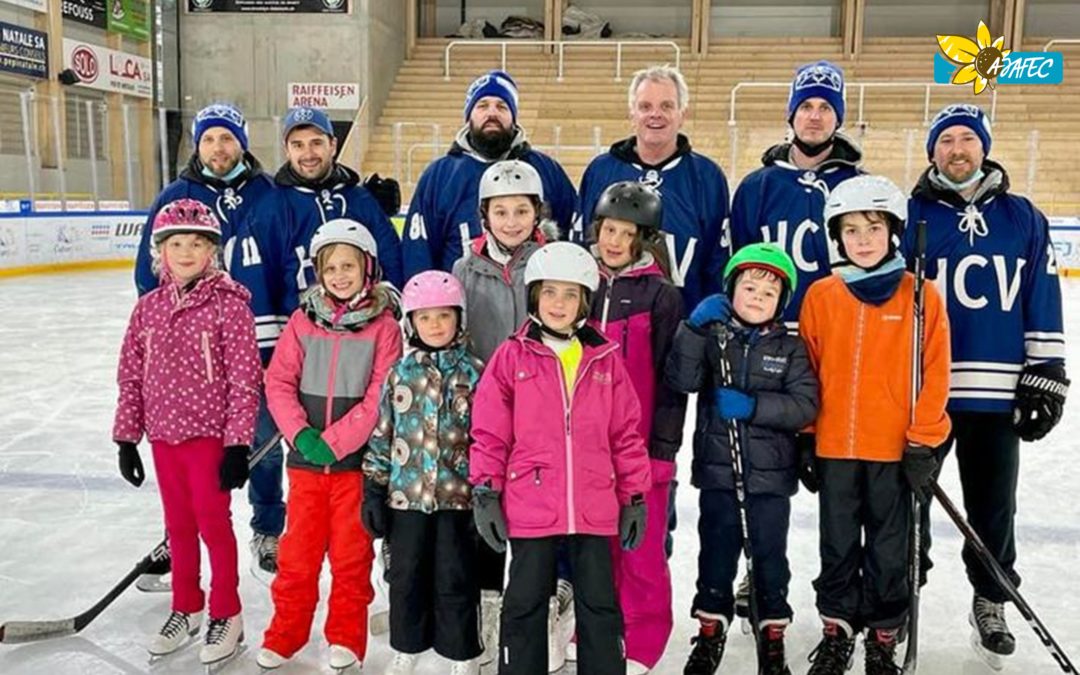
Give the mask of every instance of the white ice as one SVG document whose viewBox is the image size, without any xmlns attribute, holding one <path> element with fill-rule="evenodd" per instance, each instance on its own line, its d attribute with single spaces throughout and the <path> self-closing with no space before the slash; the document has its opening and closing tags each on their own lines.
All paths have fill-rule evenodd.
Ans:
<svg viewBox="0 0 1080 675">
<path fill-rule="evenodd" d="M 135 296 L 129 271 L 110 271 L 0 280 L 0 524 L 0 621 L 70 617 L 90 607 L 161 538 L 162 524 L 149 453 L 143 450 L 149 479 L 138 491 L 119 478 L 110 431 L 116 394 L 115 369 L 120 340 Z M 1025 579 L 1021 590 L 1074 662 L 1080 663 L 1080 471 L 1080 393 L 1071 396 L 1063 423 L 1044 442 L 1023 447 L 1018 516 L 1019 571 Z M 170 609 L 168 594 L 149 595 L 130 589 L 77 637 L 23 645 L 0 645 L 0 674 L 199 673 L 197 647 L 191 647 L 150 668 L 144 646 L 150 633 L 158 628 Z M 960 560 L 961 537 L 940 508 L 934 508 L 935 569 L 923 594 L 920 673 L 991 673 L 968 647 L 970 590 Z M 797 616 L 788 633 L 788 659 L 794 673 L 803 674 L 820 631 L 810 582 L 818 572 L 816 501 L 802 493 L 794 499 L 789 551 L 792 568 L 791 601 Z M 673 561 L 676 626 L 665 657 L 653 672 L 668 675 L 681 674 L 697 624 L 688 616 L 696 572 L 697 492 L 689 486 L 689 452 L 684 449 L 680 461 L 679 521 Z M 248 574 L 249 507 L 242 493 L 234 493 L 233 512 L 241 559 L 241 590 L 248 648 L 224 673 L 257 673 L 254 657 L 272 611 L 268 590 Z M 1016 611 L 1008 615 L 1019 644 L 1004 672 L 1029 675 L 1058 671 L 1047 652 Z M 320 608 L 309 644 L 279 673 L 327 673 L 328 648 L 320 632 L 325 610 Z M 754 673 L 752 639 L 733 629 L 721 673 Z M 1067 333 L 1074 338 L 1071 363 L 1080 363 L 1080 282 L 1064 280 Z M 371 639 L 364 672 L 379 674 L 391 656 L 386 636 Z M 941 483 L 957 503 L 962 502 L 954 460 L 950 459 Z M 446 673 L 448 665 L 433 655 L 426 655 L 419 673 Z M 853 672 L 862 672 L 860 646 Z"/>
</svg>

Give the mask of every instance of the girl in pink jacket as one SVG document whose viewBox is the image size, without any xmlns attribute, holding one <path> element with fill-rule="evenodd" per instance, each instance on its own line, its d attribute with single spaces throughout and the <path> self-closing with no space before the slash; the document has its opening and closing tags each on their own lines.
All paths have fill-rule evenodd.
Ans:
<svg viewBox="0 0 1080 675">
<path fill-rule="evenodd" d="M 152 227 L 154 264 L 160 276 L 160 285 L 137 301 L 124 339 L 118 371 L 119 397 L 113 432 L 122 476 L 138 488 L 145 475 L 136 445 L 145 433 L 151 445 L 172 561 L 172 612 L 148 648 L 153 658 L 172 653 L 199 632 L 205 600 L 200 584 L 200 536 L 208 548 L 212 574 L 209 607 L 210 622 L 200 657 L 204 664 L 230 659 L 243 637 L 238 581 L 237 547 L 231 523 L 229 490 L 242 487 L 248 475 L 247 456 L 254 433 L 261 370 L 248 292 L 218 268 L 220 225 L 208 208 L 197 200 L 183 199 L 166 204 L 155 217 Z"/>
<path fill-rule="evenodd" d="M 619 534 L 623 548 L 632 551 L 643 539 L 646 516 L 643 496 L 651 487 L 648 451 L 639 431 L 641 408 L 616 346 L 586 324 L 590 296 L 599 284 L 597 264 L 585 249 L 568 242 L 554 242 L 543 247 L 529 259 L 525 272 L 530 317 L 513 336 L 496 350 L 480 381 L 474 401 L 470 470 L 476 524 L 482 538 L 496 550 L 504 550 L 508 539 L 513 549 L 501 620 L 499 674 L 540 675 L 548 672 L 548 599 L 555 589 L 557 548 L 565 540 L 571 563 L 578 639 L 579 672 L 601 675 L 625 674 L 622 616 L 616 599 L 608 538 Z"/>
<path fill-rule="evenodd" d="M 592 251 L 600 266 L 601 279 L 596 302 L 592 303 L 591 320 L 608 338 L 617 343 L 642 408 L 640 431 L 648 446 L 653 483 L 645 496 L 649 520 L 643 545 L 633 552 L 624 552 L 614 538 L 611 545 L 617 592 L 624 618 L 627 655 L 627 675 L 642 675 L 654 667 L 663 654 L 673 627 L 672 586 L 665 546 L 670 489 L 675 473 L 675 456 L 682 440 L 686 398 L 664 384 L 663 372 L 683 310 L 681 293 L 669 280 L 667 270 L 668 261 L 660 231 L 662 207 L 659 193 L 634 181 L 622 181 L 607 187 L 597 202 L 592 230 Z"/>
<path fill-rule="evenodd" d="M 321 225 L 309 245 L 318 283 L 305 293 L 279 339 L 266 375 L 267 402 L 275 423 L 290 446 L 286 460 L 289 485 L 285 531 L 279 550 L 278 571 L 271 586 L 274 614 L 256 662 L 264 669 L 278 668 L 308 642 L 318 600 L 320 571 L 328 555 L 333 578 L 324 633 L 330 646 L 330 667 L 341 671 L 361 662 L 366 652 L 368 608 L 374 594 L 371 582 L 373 555 L 372 538 L 361 524 L 363 486 L 362 457 L 377 422 L 381 388 L 402 352 L 402 339 L 395 315 L 396 297 L 380 280 L 376 243 L 367 227 L 348 219 L 333 219 Z"/>
</svg>

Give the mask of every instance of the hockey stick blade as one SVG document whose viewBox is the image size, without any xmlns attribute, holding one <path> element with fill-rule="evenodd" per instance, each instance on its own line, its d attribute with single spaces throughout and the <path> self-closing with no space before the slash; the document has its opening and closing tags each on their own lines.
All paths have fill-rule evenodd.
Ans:
<svg viewBox="0 0 1080 675">
<path fill-rule="evenodd" d="M 91 608 L 74 617 L 58 620 L 24 621 L 11 621 L 0 625 L 0 644 L 14 644 L 40 641 L 74 635 L 81 631 L 154 564 L 169 556 L 167 541 L 163 540 L 138 562 L 131 571 Z M 281 441 L 281 434 L 276 434 L 249 457 L 249 467 L 253 467 Z"/>
</svg>

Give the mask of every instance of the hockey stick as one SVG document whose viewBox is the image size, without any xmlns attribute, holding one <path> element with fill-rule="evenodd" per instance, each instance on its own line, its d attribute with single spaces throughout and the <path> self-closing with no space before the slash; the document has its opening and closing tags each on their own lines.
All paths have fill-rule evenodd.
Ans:
<svg viewBox="0 0 1080 675">
<path fill-rule="evenodd" d="M 917 671 L 921 565 L 922 513 L 922 503 L 919 495 L 913 491 L 911 497 L 911 524 L 909 530 L 909 596 L 907 642 L 902 673 L 911 675 Z M 913 313 L 911 380 L 911 424 L 915 423 L 915 409 L 922 384 L 922 359 L 924 324 L 924 297 L 926 246 L 926 221 L 921 219 L 916 223 L 916 253 L 914 269 L 915 285 Z"/>
<path fill-rule="evenodd" d="M 931 482 L 931 489 L 934 495 L 962 534 L 966 542 L 1027 622 L 1063 672 L 1075 674 L 1078 672 L 1066 654 L 1021 594 L 970 524 L 962 516 L 953 502 L 936 482 Z"/>
<path fill-rule="evenodd" d="M 755 643 L 759 672 L 762 665 L 762 639 L 760 633 L 759 619 L 760 615 L 757 604 L 756 585 L 754 578 L 752 547 L 750 537 L 748 506 L 742 460 L 743 450 L 741 439 L 741 431 L 737 420 L 730 420 L 727 424 L 736 497 L 740 520 L 743 554 L 746 561 L 746 574 L 749 588 L 748 607 L 751 630 Z M 724 386 L 730 387 L 734 382 L 727 350 L 729 332 L 725 327 L 720 335 L 719 344 L 721 353 L 720 364 L 721 376 Z M 744 365 L 748 356 L 749 344 L 744 346 Z"/>
<path fill-rule="evenodd" d="M 75 635 L 87 626 L 133 583 L 156 563 L 169 557 L 167 540 L 162 540 L 122 579 L 103 597 L 95 604 L 83 613 L 67 619 L 34 621 L 12 621 L 0 625 L 0 643 L 9 644 L 32 642 Z M 249 468 L 253 467 L 281 441 L 281 434 L 277 433 L 249 457 Z"/>
</svg>

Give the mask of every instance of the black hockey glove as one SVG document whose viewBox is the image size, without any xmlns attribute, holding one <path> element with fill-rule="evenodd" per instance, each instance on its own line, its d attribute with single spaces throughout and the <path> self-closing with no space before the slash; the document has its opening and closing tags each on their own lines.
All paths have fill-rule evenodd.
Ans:
<svg viewBox="0 0 1080 675">
<path fill-rule="evenodd" d="M 249 447 L 245 445 L 226 446 L 223 459 L 219 469 L 220 488 L 224 491 L 242 488 L 247 480 L 249 475 L 248 455 Z"/>
<path fill-rule="evenodd" d="M 383 179 L 377 173 L 368 177 L 364 182 L 364 186 L 375 198 L 386 215 L 391 218 L 399 213 L 401 205 L 401 193 L 398 181 L 392 178 Z"/>
<path fill-rule="evenodd" d="M 500 493 L 486 486 L 476 486 L 473 491 L 472 502 L 475 524 L 482 539 L 494 550 L 499 553 L 506 551 L 507 535 L 507 528 L 504 515 L 501 507 L 501 497 Z"/>
<path fill-rule="evenodd" d="M 388 495 L 388 489 L 386 485 L 379 484 L 367 477 L 364 482 L 364 493 L 361 514 L 361 519 L 364 526 L 373 538 L 384 538 L 388 535 L 390 514 L 387 501 Z"/>
<path fill-rule="evenodd" d="M 1013 425 L 1020 438 L 1027 442 L 1039 441 L 1050 432 L 1061 419 L 1070 381 L 1066 377 L 1064 368 L 1061 364 L 1044 363 L 1025 367 L 1018 383 L 1013 414 Z"/>
<path fill-rule="evenodd" d="M 128 482 L 136 487 L 140 487 L 144 481 L 145 474 L 143 465 L 135 443 L 124 441 L 116 441 L 119 448 L 118 456 L 120 475 Z"/>
<path fill-rule="evenodd" d="M 632 551 L 639 547 L 643 540 L 647 521 L 647 506 L 644 502 L 642 495 L 633 495 L 630 504 L 621 506 L 619 520 L 619 533 L 622 550 Z"/>
<path fill-rule="evenodd" d="M 816 466 L 816 454 L 815 450 L 816 440 L 815 434 L 800 433 L 795 436 L 796 449 L 799 454 L 797 473 L 799 480 L 807 491 L 811 493 L 817 493 L 820 487 Z"/>
<path fill-rule="evenodd" d="M 905 478 L 913 491 L 919 496 L 920 500 L 924 500 L 930 495 L 929 487 L 937 473 L 940 461 L 934 449 L 923 445 L 909 443 L 905 449 L 902 459 L 901 465 Z"/>
</svg>

